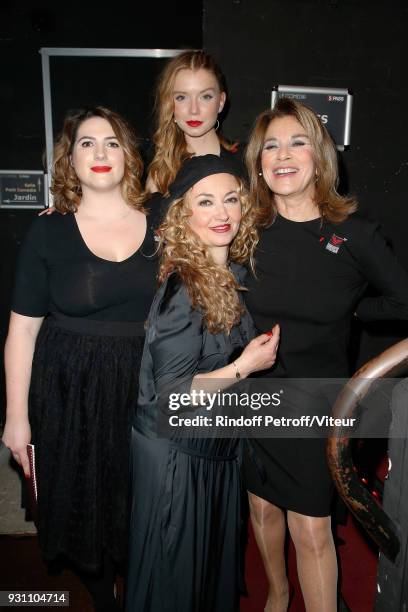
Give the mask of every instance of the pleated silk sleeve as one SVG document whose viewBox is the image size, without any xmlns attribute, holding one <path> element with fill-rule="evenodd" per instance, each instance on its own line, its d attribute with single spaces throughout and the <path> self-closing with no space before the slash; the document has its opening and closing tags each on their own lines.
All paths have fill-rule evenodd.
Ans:
<svg viewBox="0 0 408 612">
<path fill-rule="evenodd" d="M 153 370 L 156 392 L 160 397 L 167 396 L 170 392 L 189 393 L 192 379 L 196 374 L 202 353 L 203 333 L 202 314 L 196 309 L 192 309 L 189 297 L 186 289 L 176 275 L 172 275 L 168 280 L 164 295 L 156 306 L 156 310 L 150 323 L 148 332 L 149 344 L 153 365 Z"/>
</svg>

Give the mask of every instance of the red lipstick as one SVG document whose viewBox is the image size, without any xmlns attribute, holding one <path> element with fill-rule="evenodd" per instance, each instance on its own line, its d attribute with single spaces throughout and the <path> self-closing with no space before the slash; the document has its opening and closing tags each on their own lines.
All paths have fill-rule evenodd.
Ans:
<svg viewBox="0 0 408 612">
<path fill-rule="evenodd" d="M 231 225 L 229 224 L 224 224 L 214 227 L 210 228 L 214 231 L 218 233 L 223 233 L 227 232 L 231 229 Z"/>
<path fill-rule="evenodd" d="M 112 167 L 108 166 L 93 166 L 95 167 L 91 167 L 91 169 L 93 172 L 100 173 L 105 173 L 110 171 Z"/>
<path fill-rule="evenodd" d="M 197 127 L 201 126 L 203 122 L 201 121 L 193 120 L 185 122 L 191 127 Z"/>
</svg>

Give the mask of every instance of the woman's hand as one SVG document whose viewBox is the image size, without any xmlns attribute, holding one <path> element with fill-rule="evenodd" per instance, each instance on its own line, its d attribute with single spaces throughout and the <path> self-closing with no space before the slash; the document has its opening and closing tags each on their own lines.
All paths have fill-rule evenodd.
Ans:
<svg viewBox="0 0 408 612">
<path fill-rule="evenodd" d="M 12 416 L 7 418 L 2 439 L 5 446 L 9 448 L 15 460 L 22 467 L 26 477 L 30 477 L 30 469 L 27 451 L 27 444 L 29 444 L 31 439 L 31 429 L 28 419 L 23 417 L 16 417 Z"/>
<path fill-rule="evenodd" d="M 247 345 L 241 355 L 234 362 L 238 371 L 243 378 L 254 372 L 270 368 L 275 363 L 278 346 L 279 345 L 280 331 L 279 325 L 275 325 L 271 331 L 256 337 Z"/>
<path fill-rule="evenodd" d="M 38 212 L 38 216 L 49 215 L 54 214 L 52 213 L 56 212 L 56 208 L 54 207 L 50 207 L 45 209 L 39 213 Z M 63 214 L 65 214 L 64 212 Z"/>
<path fill-rule="evenodd" d="M 236 382 L 236 375 L 238 371 L 240 378 L 245 378 L 250 374 L 257 371 L 270 368 L 275 363 L 277 350 L 279 342 L 280 330 L 279 325 L 275 325 L 272 330 L 253 339 L 245 348 L 239 357 L 232 363 L 211 372 L 197 374 L 194 378 L 191 385 L 191 390 L 210 392 L 215 392 L 220 391 L 229 387 Z"/>
<path fill-rule="evenodd" d="M 155 183 L 152 178 L 150 174 L 149 174 L 146 181 L 145 187 L 145 191 L 148 193 L 157 193 L 158 191 L 157 185 Z"/>
<path fill-rule="evenodd" d="M 26 448 L 31 439 L 31 431 L 28 416 L 28 399 L 33 355 L 36 339 L 44 317 L 31 317 L 12 312 L 10 319 L 9 331 L 5 347 L 5 362 L 7 399 L 6 422 L 3 437 L 3 442 L 11 451 L 15 460 L 22 466 L 26 476 L 30 475 L 29 463 Z"/>
</svg>

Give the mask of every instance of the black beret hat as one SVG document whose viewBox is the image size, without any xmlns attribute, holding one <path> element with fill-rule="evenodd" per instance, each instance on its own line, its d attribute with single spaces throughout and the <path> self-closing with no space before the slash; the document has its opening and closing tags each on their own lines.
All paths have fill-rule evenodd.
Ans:
<svg viewBox="0 0 408 612">
<path fill-rule="evenodd" d="M 181 197 L 192 187 L 198 182 L 209 175 L 224 173 L 231 174 L 239 178 L 242 172 L 234 163 L 227 158 L 223 158 L 212 154 L 207 155 L 195 156 L 188 159 L 184 162 L 173 182 L 169 187 L 169 195 L 166 199 L 168 204 L 174 200 Z"/>
</svg>

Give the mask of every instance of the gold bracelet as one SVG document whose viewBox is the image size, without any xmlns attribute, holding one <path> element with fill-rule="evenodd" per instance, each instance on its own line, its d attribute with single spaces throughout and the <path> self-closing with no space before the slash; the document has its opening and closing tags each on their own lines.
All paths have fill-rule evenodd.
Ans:
<svg viewBox="0 0 408 612">
<path fill-rule="evenodd" d="M 238 367 L 234 360 L 233 362 L 231 363 L 235 366 L 236 370 L 235 376 L 237 380 L 240 380 L 241 379 L 241 375 L 238 368 Z"/>
</svg>

